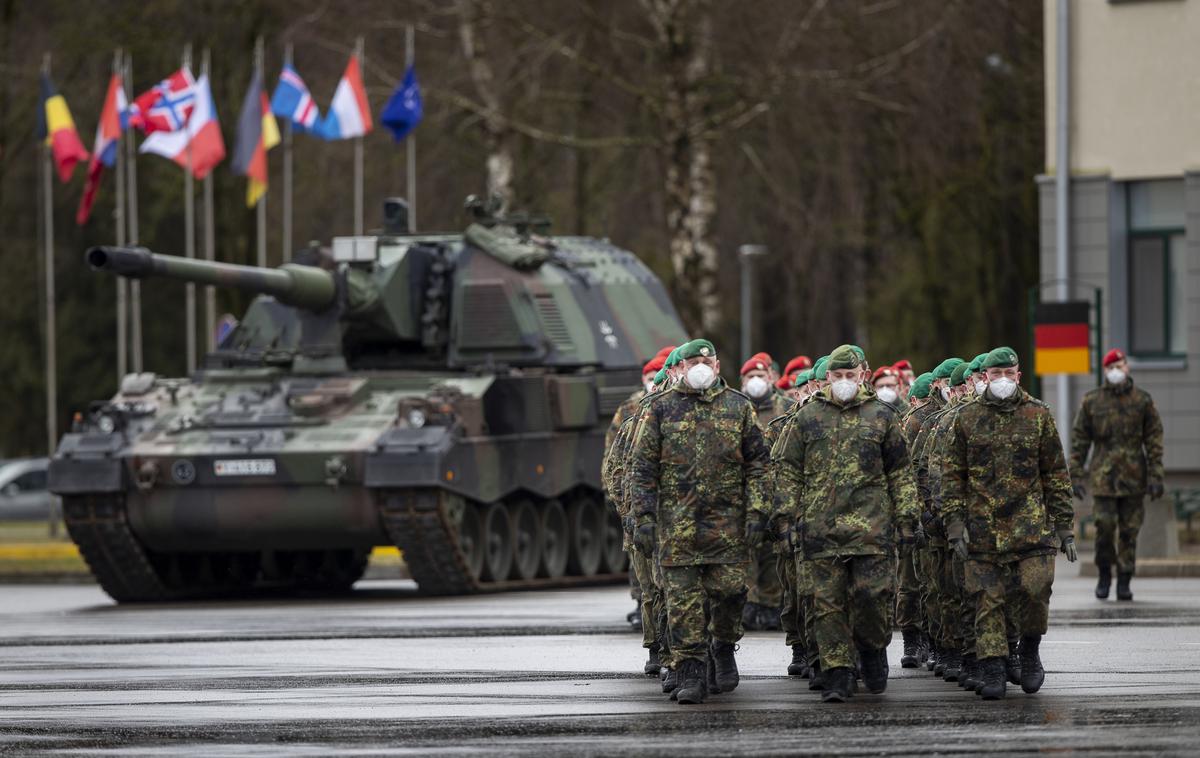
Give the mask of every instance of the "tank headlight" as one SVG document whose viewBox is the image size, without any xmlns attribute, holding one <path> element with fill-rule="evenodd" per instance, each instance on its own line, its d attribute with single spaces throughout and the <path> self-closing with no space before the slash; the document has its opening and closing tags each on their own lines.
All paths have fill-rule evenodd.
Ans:
<svg viewBox="0 0 1200 758">
<path fill-rule="evenodd" d="M 408 411 L 406 418 L 408 425 L 412 428 L 420 429 L 426 424 L 426 418 L 425 414 L 421 409 L 413 408 Z"/>
<path fill-rule="evenodd" d="M 96 421 L 96 425 L 99 430 L 105 434 L 112 434 L 116 429 L 116 423 L 113 417 L 106 414 L 101 414 Z"/>
</svg>

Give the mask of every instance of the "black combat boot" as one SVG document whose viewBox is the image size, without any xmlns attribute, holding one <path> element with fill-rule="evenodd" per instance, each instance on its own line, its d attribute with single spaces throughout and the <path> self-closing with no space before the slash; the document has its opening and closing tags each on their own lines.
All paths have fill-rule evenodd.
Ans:
<svg viewBox="0 0 1200 758">
<path fill-rule="evenodd" d="M 962 656 L 956 649 L 947 653 L 943 656 L 944 666 L 942 679 L 947 682 L 957 682 L 959 676 L 961 672 Z"/>
<path fill-rule="evenodd" d="M 1041 635 L 1030 635 L 1022 637 L 1020 647 L 1021 686 L 1024 692 L 1029 694 L 1036 693 L 1043 684 L 1045 675 L 1038 651 L 1041 639 Z"/>
<path fill-rule="evenodd" d="M 1095 597 L 1098 599 L 1107 599 L 1109 596 L 1111 581 L 1111 568 L 1108 566 L 1098 566 L 1098 582 L 1095 591 Z"/>
<path fill-rule="evenodd" d="M 854 673 L 852 669 L 847 667 L 837 667 L 829 670 L 826 674 L 826 685 L 821 697 L 823 702 L 844 702 L 853 696 L 855 688 Z"/>
<path fill-rule="evenodd" d="M 928 656 L 925 663 L 927 671 L 934 672 L 938 662 L 940 653 L 940 649 L 936 643 L 931 638 L 929 645 L 929 649 Z"/>
<path fill-rule="evenodd" d="M 822 671 L 820 661 L 816 660 L 812 665 L 811 670 L 811 675 L 808 686 L 809 690 L 818 691 L 825 689 L 825 673 Z"/>
<path fill-rule="evenodd" d="M 627 621 L 634 631 L 641 631 L 643 627 L 640 602 L 635 609 L 627 615 Z"/>
<path fill-rule="evenodd" d="M 720 694 L 722 691 L 717 679 L 716 668 L 714 659 L 710 649 L 706 656 L 705 665 L 705 679 L 706 689 L 708 694 Z"/>
<path fill-rule="evenodd" d="M 710 658 L 714 661 L 716 683 L 723 693 L 731 692 L 738 687 L 740 679 L 735 657 L 736 645 L 732 643 L 713 640 L 710 650 Z"/>
<path fill-rule="evenodd" d="M 692 659 L 688 658 L 679 664 L 679 670 L 680 685 L 676 698 L 680 704 L 698 704 L 703 702 L 707 693 L 705 684 L 706 668 L 706 661 L 699 659 Z"/>
<path fill-rule="evenodd" d="M 900 661 L 903 669 L 916 668 L 920 665 L 921 636 L 919 630 L 913 629 L 902 630 L 903 640 L 903 652 Z"/>
<path fill-rule="evenodd" d="M 1005 697 L 1006 685 L 1004 662 L 1002 657 L 997 656 L 983 659 L 979 662 L 983 682 L 979 692 L 984 700 L 995 700 Z"/>
<path fill-rule="evenodd" d="M 792 658 L 790 663 L 787 668 L 788 675 L 795 676 L 803 676 L 808 667 L 807 662 L 807 653 L 803 645 L 792 645 Z"/>
<path fill-rule="evenodd" d="M 962 664 L 958 681 L 958 686 L 969 691 L 973 691 L 981 678 L 981 667 L 974 653 L 967 653 L 963 655 Z"/>
<path fill-rule="evenodd" d="M 886 652 L 886 647 L 876 650 L 859 649 L 859 654 L 862 677 L 866 690 L 872 694 L 880 694 L 886 690 L 889 670 Z"/>
<path fill-rule="evenodd" d="M 1020 637 L 1011 637 L 1007 640 L 1009 653 L 1005 658 L 1005 669 L 1008 682 L 1017 686 L 1021 685 L 1021 672 L 1019 654 L 1019 649 Z"/>
<path fill-rule="evenodd" d="M 675 693 L 679 686 L 679 677 L 677 668 L 672 668 L 667 670 L 662 682 L 662 693 L 671 695 L 672 700 L 675 698 Z"/>
<path fill-rule="evenodd" d="M 1131 601 L 1133 597 L 1130 585 L 1132 573 L 1124 572 L 1119 572 L 1117 579 L 1117 600 L 1122 601 Z"/>
<path fill-rule="evenodd" d="M 648 650 L 648 658 L 644 666 L 644 673 L 648 676 L 658 676 L 661 669 L 661 661 L 659 651 L 659 646 L 655 642 Z"/>
</svg>

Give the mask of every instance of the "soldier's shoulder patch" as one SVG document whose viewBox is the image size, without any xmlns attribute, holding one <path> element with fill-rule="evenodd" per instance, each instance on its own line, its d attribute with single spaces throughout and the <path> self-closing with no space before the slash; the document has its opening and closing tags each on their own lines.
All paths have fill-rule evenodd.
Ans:
<svg viewBox="0 0 1200 758">
<path fill-rule="evenodd" d="M 1044 401 L 1031 395 L 1030 394 L 1028 402 L 1032 405 L 1045 409 L 1049 410 L 1050 406 Z"/>
</svg>

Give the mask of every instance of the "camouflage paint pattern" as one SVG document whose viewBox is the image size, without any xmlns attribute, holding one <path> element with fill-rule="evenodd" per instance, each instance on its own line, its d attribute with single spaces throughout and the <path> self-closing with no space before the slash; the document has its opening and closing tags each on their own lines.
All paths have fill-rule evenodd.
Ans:
<svg viewBox="0 0 1200 758">
<path fill-rule="evenodd" d="M 1096 532 L 1095 543 L 1095 564 L 1104 567 L 1116 566 L 1119 573 L 1135 574 L 1136 566 L 1137 539 L 1144 519 L 1144 499 L 1142 495 L 1123 497 L 1113 497 L 1095 496 L 1094 501 L 1094 511 Z"/>
<path fill-rule="evenodd" d="M 1153 400 L 1147 392 L 1133 385 L 1133 379 L 1128 379 L 1116 386 L 1108 383 L 1086 393 L 1073 425 L 1070 468 L 1076 483 L 1087 481 L 1092 496 L 1109 498 L 1145 495 L 1149 483 L 1163 481 L 1163 426 Z M 1089 447 L 1092 456 L 1088 462 Z"/>
<path fill-rule="evenodd" d="M 894 595 L 894 569 L 890 555 L 858 555 L 844 558 L 832 557 L 818 558 L 809 562 L 811 566 L 815 617 L 814 630 L 822 669 L 856 666 L 856 649 L 875 650 L 885 648 L 892 638 L 892 606 Z"/>
<path fill-rule="evenodd" d="M 745 577 L 746 567 L 744 563 L 712 563 L 701 565 L 674 565 L 662 567 L 667 608 L 668 637 L 673 666 L 687 659 L 704 660 L 710 641 L 735 643 L 742 638 L 742 611 L 746 599 Z"/>
<path fill-rule="evenodd" d="M 764 431 L 775 419 L 785 414 L 796 405 L 795 401 L 773 388 L 760 400 L 756 401 L 751 398 L 759 425 Z"/>
<path fill-rule="evenodd" d="M 1049 603 L 1054 575 L 1054 555 L 1035 555 L 1004 562 L 971 559 L 965 562 L 965 585 L 974 602 L 974 652 L 978 659 L 1009 655 L 1008 636 L 1044 635 L 1048 628 Z"/>
</svg>

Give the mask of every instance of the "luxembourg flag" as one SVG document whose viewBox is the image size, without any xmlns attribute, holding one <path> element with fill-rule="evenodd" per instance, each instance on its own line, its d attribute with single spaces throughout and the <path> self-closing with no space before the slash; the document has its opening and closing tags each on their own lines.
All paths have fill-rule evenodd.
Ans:
<svg viewBox="0 0 1200 758">
<path fill-rule="evenodd" d="M 115 164 L 118 146 L 122 131 L 121 116 L 126 110 L 127 104 L 121 76 L 114 73 L 111 77 L 95 136 L 94 144 L 83 195 L 76 216 L 76 223 L 81 226 L 86 224 L 90 216 L 104 168 L 111 167 Z"/>
<path fill-rule="evenodd" d="M 275 116 L 289 120 L 295 130 L 303 132 L 317 132 L 321 124 L 319 111 L 304 81 L 291 65 L 285 65 L 279 76 L 279 80 L 270 101 L 271 111 Z"/>
<path fill-rule="evenodd" d="M 320 134 L 326 140 L 339 140 L 362 136 L 370 132 L 373 127 L 369 106 L 362 82 L 357 56 L 352 55 L 337 87 L 327 114 L 321 125 Z"/>
<path fill-rule="evenodd" d="M 195 83 L 195 106 L 183 129 L 169 132 L 153 132 L 142 144 L 140 152 L 158 154 L 171 159 L 186 169 L 190 164 L 194 177 L 201 180 L 226 156 L 225 149 L 210 88 L 208 76 L 204 73 Z"/>
</svg>

